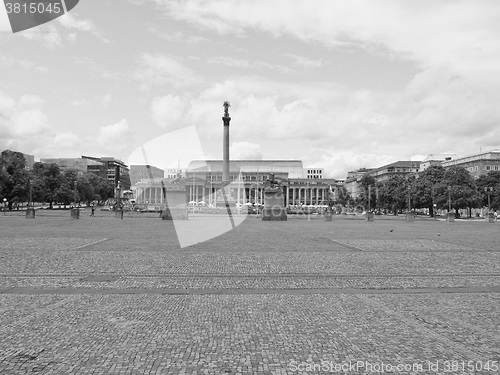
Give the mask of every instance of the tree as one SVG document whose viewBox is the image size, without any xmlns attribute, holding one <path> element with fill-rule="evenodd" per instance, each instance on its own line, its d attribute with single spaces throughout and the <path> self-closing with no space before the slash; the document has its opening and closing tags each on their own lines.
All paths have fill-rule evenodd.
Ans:
<svg viewBox="0 0 500 375">
<path fill-rule="evenodd" d="M 347 206 L 351 199 L 352 199 L 349 193 L 345 187 L 346 186 L 338 186 L 335 188 L 336 192 L 336 196 L 335 194 L 336 199 L 335 204 L 339 204 L 343 206 Z"/>
<path fill-rule="evenodd" d="M 445 169 L 439 165 L 431 166 L 419 174 L 413 186 L 412 197 L 413 195 L 413 204 L 415 208 L 428 208 L 430 216 L 434 217 L 434 208 L 436 189 L 443 181 L 445 173 Z"/>
<path fill-rule="evenodd" d="M 376 183 L 374 177 L 364 173 L 360 180 L 360 184 L 361 192 L 359 198 L 359 203 L 366 207 L 367 210 L 370 209 L 376 205 L 376 191 L 375 187 Z"/>
<path fill-rule="evenodd" d="M 488 206 L 488 196 L 484 188 L 493 188 L 493 190 L 490 194 L 490 204 L 492 209 L 496 210 L 500 208 L 500 171 L 490 171 L 488 174 L 480 176 L 476 181 L 478 192 L 482 197 L 481 202 L 482 206 Z"/>
<path fill-rule="evenodd" d="M 92 173 L 88 173 L 87 177 L 91 186 L 92 186 L 94 191 L 95 197 L 99 202 L 103 202 L 110 198 L 114 197 L 114 186 L 113 182 L 96 174 Z"/>
<path fill-rule="evenodd" d="M 444 172 L 443 180 L 439 184 L 435 186 L 435 198 L 437 206 L 442 209 L 448 209 L 450 204 L 452 209 L 455 209 L 455 213 L 458 217 L 458 209 L 466 208 L 470 208 L 478 204 L 480 198 L 475 181 L 468 171 L 464 168 L 459 166 L 452 166 Z"/>
<path fill-rule="evenodd" d="M 26 166 L 26 162 L 23 154 L 22 153 L 9 150 L 5 150 L 0 155 L 0 187 L 2 198 L 6 198 L 8 201 L 8 207 L 11 211 L 14 203 L 24 202 L 24 201 L 28 200 L 28 185 L 30 174 L 25 168 Z"/>
<path fill-rule="evenodd" d="M 51 210 L 53 207 L 53 203 L 58 201 L 61 197 L 62 192 L 61 187 L 63 184 L 63 176 L 57 164 L 51 163 L 42 163 L 38 162 L 33 165 L 33 174 L 34 178 L 33 185 L 33 194 L 34 200 L 41 202 L 48 202 Z"/>
<path fill-rule="evenodd" d="M 408 180 L 400 175 L 394 175 L 387 180 L 382 183 L 378 184 L 378 195 L 379 197 L 378 202 L 381 208 L 387 209 L 391 210 L 395 215 L 401 210 L 407 206 L 408 198 Z"/>
</svg>

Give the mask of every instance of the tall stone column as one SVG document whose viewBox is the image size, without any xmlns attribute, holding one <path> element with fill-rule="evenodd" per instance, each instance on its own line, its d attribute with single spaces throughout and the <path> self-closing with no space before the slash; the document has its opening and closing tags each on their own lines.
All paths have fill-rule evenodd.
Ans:
<svg viewBox="0 0 500 375">
<path fill-rule="evenodd" d="M 223 105 L 225 109 L 224 116 L 222 117 L 223 123 L 223 173 L 222 180 L 223 184 L 229 184 L 229 127 L 231 118 L 229 115 L 228 109 L 230 105 L 228 101 L 225 101 Z"/>
</svg>

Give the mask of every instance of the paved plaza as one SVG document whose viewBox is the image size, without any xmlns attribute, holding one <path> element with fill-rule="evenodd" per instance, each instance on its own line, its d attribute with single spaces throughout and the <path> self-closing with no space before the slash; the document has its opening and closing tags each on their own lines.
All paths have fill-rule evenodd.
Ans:
<svg viewBox="0 0 500 375">
<path fill-rule="evenodd" d="M 316 217 L 289 218 L 287 222 L 264 222 L 252 216 L 234 229 L 210 240 L 185 247 L 179 246 L 173 222 L 160 220 L 157 215 L 126 214 L 122 221 L 108 212 L 96 211 L 96 218 L 84 212 L 79 220 L 70 219 L 68 211 L 39 211 L 35 220 L 29 220 L 14 212 L 0 218 L 0 374 L 329 374 L 500 374 L 500 224 L 466 220 L 453 223 L 422 218 L 408 224 L 402 217 L 376 217 L 374 222 L 336 216 L 331 223 Z M 198 216 L 190 220 L 209 220 Z"/>
</svg>

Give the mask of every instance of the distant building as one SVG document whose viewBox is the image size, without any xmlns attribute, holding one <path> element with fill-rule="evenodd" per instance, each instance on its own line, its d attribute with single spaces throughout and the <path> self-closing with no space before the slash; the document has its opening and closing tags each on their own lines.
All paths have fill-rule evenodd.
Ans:
<svg viewBox="0 0 500 375">
<path fill-rule="evenodd" d="M 306 168 L 305 170 L 305 174 L 307 179 L 322 179 L 323 177 L 323 168 Z"/>
<path fill-rule="evenodd" d="M 121 160 L 110 157 L 104 157 L 100 158 L 87 156 L 83 156 L 80 158 L 43 158 L 39 161 L 43 163 L 53 163 L 58 165 L 61 170 L 66 170 L 71 169 L 76 170 L 81 174 L 88 172 L 94 173 L 113 182 L 115 187 L 120 181 L 122 189 L 127 190 L 131 188 L 130 179 L 128 166 L 124 164 Z"/>
<path fill-rule="evenodd" d="M 163 178 L 165 173 L 164 174 L 164 170 L 150 165 L 130 165 L 130 181 L 131 185 L 135 185 L 137 183 L 142 179 Z"/>
<path fill-rule="evenodd" d="M 102 163 L 93 160 L 81 158 L 42 158 L 39 160 L 43 163 L 53 163 L 58 165 L 61 170 L 77 170 L 81 174 L 85 173 L 89 171 L 89 166 L 93 167 L 97 167 L 98 168 L 102 167 Z"/>
<path fill-rule="evenodd" d="M 387 180 L 394 176 L 399 175 L 405 175 L 411 173 L 415 173 L 419 172 L 420 165 L 421 161 L 398 161 L 372 170 L 367 173 L 368 175 L 373 177 L 376 182 L 382 182 Z"/>
<path fill-rule="evenodd" d="M 388 164 L 381 167 L 368 169 L 364 168 L 354 171 L 349 172 L 344 184 L 346 190 L 350 193 L 351 197 L 355 199 L 359 197 L 361 193 L 361 188 L 360 184 L 362 177 L 366 175 L 374 178 L 376 182 L 382 182 L 386 181 L 392 177 L 398 175 L 402 176 L 411 173 L 418 173 L 421 161 L 398 161 L 393 163 Z"/>
<path fill-rule="evenodd" d="M 169 168 L 171 169 L 167 169 L 165 174 L 165 178 L 170 179 L 174 179 L 178 177 L 185 177 L 185 171 L 184 171 L 181 169 L 175 169 Z"/>
<path fill-rule="evenodd" d="M 24 159 L 25 157 L 26 167 L 27 169 L 31 169 L 33 168 L 34 160 L 34 155 L 27 154 L 23 153 Z"/>
<path fill-rule="evenodd" d="M 335 179 L 306 178 L 301 160 L 231 160 L 229 168 L 229 179 L 234 200 L 242 204 L 249 203 L 263 203 L 263 192 L 264 184 L 271 174 L 282 183 L 285 205 L 317 205 L 324 204 L 330 185 L 333 190 L 338 183 Z M 223 160 L 195 160 L 190 162 L 185 175 L 189 201 L 199 202 L 203 201 L 209 204 L 216 204 L 218 198 L 216 193 L 222 186 Z M 137 203 L 146 203 L 150 205 L 163 205 L 162 183 L 161 179 L 150 181 L 142 180 L 134 185 L 133 190 L 136 190 Z"/>
<path fill-rule="evenodd" d="M 360 188 L 359 183 L 362 177 L 367 173 L 375 169 L 362 168 L 354 171 L 349 171 L 346 180 L 345 178 L 344 186 L 349 194 L 354 200 L 360 196 Z"/>
<path fill-rule="evenodd" d="M 95 161 L 101 163 L 101 166 L 95 165 L 88 167 L 88 171 L 95 173 L 113 182 L 115 187 L 120 183 L 123 190 L 129 190 L 131 187 L 129 169 L 122 161 L 113 157 L 97 157 L 83 156 L 82 154 L 82 159 L 86 159 Z"/>
<path fill-rule="evenodd" d="M 491 151 L 477 154 L 453 159 L 444 161 L 440 164 L 446 169 L 452 166 L 460 166 L 466 168 L 473 177 L 477 178 L 490 172 L 491 171 L 500 171 L 500 150 L 493 150 Z"/>
<path fill-rule="evenodd" d="M 455 154 L 429 154 L 422 162 L 421 161 L 419 173 L 420 172 L 424 171 L 431 166 L 438 165 L 442 165 L 442 162 L 449 160 L 450 160 L 456 156 Z"/>
</svg>

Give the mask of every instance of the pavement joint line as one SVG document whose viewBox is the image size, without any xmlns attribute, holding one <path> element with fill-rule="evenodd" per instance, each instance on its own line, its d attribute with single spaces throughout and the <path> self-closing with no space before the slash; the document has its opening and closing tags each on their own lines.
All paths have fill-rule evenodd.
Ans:
<svg viewBox="0 0 500 375">
<path fill-rule="evenodd" d="M 366 250 L 359 247 L 358 247 L 351 245 L 345 243 L 338 240 L 331 239 L 331 241 L 344 247 L 349 249 L 361 252 L 366 252 Z"/>
<path fill-rule="evenodd" d="M 414 288 L 382 288 L 378 289 L 360 288 L 295 288 L 271 289 L 265 288 L 261 289 L 241 288 L 224 288 L 218 289 L 208 288 L 204 289 L 184 288 L 106 288 L 99 289 L 91 288 L 50 288 L 45 289 L 41 288 L 15 287 L 3 293 L 5 295 L 82 295 L 86 294 L 97 295 L 105 294 L 109 295 L 116 294 L 143 294 L 182 295 L 278 295 L 292 294 L 301 295 L 328 294 L 347 294 L 351 295 L 366 294 L 435 294 L 448 293 L 452 294 L 475 293 L 500 293 L 500 286 L 494 286 L 490 287 L 446 287 Z"/>
<path fill-rule="evenodd" d="M 96 277 L 104 276 L 108 277 L 131 278 L 163 278 L 211 278 L 215 277 L 226 278 L 233 278 L 237 277 L 248 278 L 335 278 L 412 278 L 441 277 L 500 277 L 500 273 L 464 273 L 457 274 L 365 274 L 321 274 L 317 273 L 311 274 L 304 273 L 282 274 L 256 274 L 232 273 L 210 274 L 177 274 L 173 273 L 151 274 L 127 274 L 105 273 L 85 273 L 63 274 L 0 274 L 0 278 L 48 278 L 67 277 L 78 278 L 91 276 Z"/>
<path fill-rule="evenodd" d="M 86 244 L 81 245 L 77 247 L 68 249 L 67 251 L 72 251 L 79 250 L 83 248 L 92 246 L 103 242 L 109 240 L 109 238 L 102 238 L 102 239 L 94 241 L 94 242 Z"/>
</svg>

